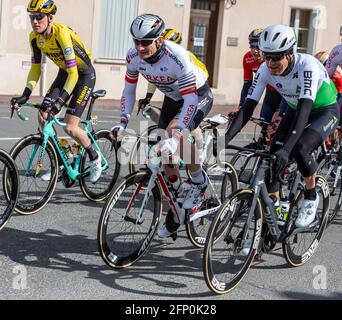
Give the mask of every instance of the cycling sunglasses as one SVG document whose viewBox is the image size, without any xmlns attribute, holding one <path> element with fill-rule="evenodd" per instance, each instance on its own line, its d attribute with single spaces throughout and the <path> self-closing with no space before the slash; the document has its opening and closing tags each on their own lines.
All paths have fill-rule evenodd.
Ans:
<svg viewBox="0 0 342 320">
<path fill-rule="evenodd" d="M 39 21 L 43 19 L 46 15 L 47 14 L 41 13 L 37 13 L 33 14 L 29 14 L 30 20 L 32 21 L 36 20 Z"/>
<path fill-rule="evenodd" d="M 266 61 L 270 61 L 271 60 L 275 62 L 277 62 L 283 59 L 286 56 L 283 54 L 271 54 L 273 55 L 264 54 L 264 57 Z"/>
<path fill-rule="evenodd" d="M 139 39 L 133 38 L 133 40 L 135 44 L 135 45 L 139 45 L 139 44 L 143 46 L 143 47 L 147 47 L 151 45 L 156 39 Z"/>
</svg>

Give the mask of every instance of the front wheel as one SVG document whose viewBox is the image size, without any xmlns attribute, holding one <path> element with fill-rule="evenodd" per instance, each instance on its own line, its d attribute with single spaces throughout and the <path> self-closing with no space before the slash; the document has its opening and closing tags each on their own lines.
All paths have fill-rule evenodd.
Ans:
<svg viewBox="0 0 342 320">
<path fill-rule="evenodd" d="M 36 213 L 45 207 L 51 198 L 56 187 L 58 172 L 58 158 L 53 144 L 48 139 L 48 142 L 40 164 L 37 163 L 43 146 L 43 140 L 40 135 L 30 135 L 19 141 L 12 149 L 10 153 L 11 156 L 16 163 L 18 170 L 20 187 L 20 191 L 15 210 L 18 214 L 29 215 Z M 5 189 L 6 197 L 9 197 L 10 191 L 7 187 Z M 50 178 L 43 178 L 48 176 Z"/>
<path fill-rule="evenodd" d="M 283 252 L 286 260 L 291 266 L 295 267 L 303 265 L 310 259 L 317 248 L 327 224 L 328 219 L 329 203 L 330 199 L 328 182 L 321 176 L 317 176 L 316 181 L 316 191 L 319 198 L 319 204 L 314 222 L 307 228 L 300 232 L 295 226 L 295 221 L 298 215 L 299 208 L 301 207 L 303 199 L 303 189 L 299 194 L 293 206 L 288 215 L 285 227 L 286 232 L 289 236 L 283 244 Z"/>
<path fill-rule="evenodd" d="M 246 274 L 257 252 L 260 240 L 262 227 L 261 205 L 258 199 L 255 205 L 255 209 L 251 211 L 254 195 L 253 191 L 249 189 L 242 189 L 229 196 L 217 213 L 210 227 L 205 245 L 203 263 L 204 278 L 210 290 L 217 294 L 224 294 L 234 289 L 240 282 Z"/>
<path fill-rule="evenodd" d="M 105 263 L 112 269 L 128 267 L 137 261 L 145 252 L 152 241 L 159 224 L 162 210 L 161 193 L 157 184 L 145 199 L 147 191 L 147 185 L 150 179 L 150 174 L 146 171 L 136 172 L 128 176 L 116 187 L 114 191 L 107 200 L 101 214 L 98 226 L 98 245 L 100 254 Z M 139 216 L 141 209 L 143 214 Z"/>
<path fill-rule="evenodd" d="M 0 195 L 0 230 L 4 227 L 9 220 L 14 209 L 16 204 L 19 192 L 19 186 L 18 173 L 17 168 L 15 163 L 8 153 L 0 149 L 0 172 L 2 172 L 2 185 L 3 189 Z"/>
<path fill-rule="evenodd" d="M 97 143 L 101 153 L 108 163 L 108 167 L 103 171 L 98 181 L 94 185 L 89 179 L 89 175 L 86 176 L 80 179 L 80 186 L 81 190 L 85 197 L 91 201 L 95 202 L 99 202 L 104 200 L 108 197 L 116 182 L 120 171 L 120 166 L 117 157 L 116 147 L 114 147 L 111 139 L 110 138 L 110 132 L 107 130 L 101 130 L 96 132 L 94 136 L 96 143 Z M 88 154 L 85 151 L 82 156 L 81 163 L 80 172 L 82 173 L 88 171 L 90 166 Z"/>
</svg>

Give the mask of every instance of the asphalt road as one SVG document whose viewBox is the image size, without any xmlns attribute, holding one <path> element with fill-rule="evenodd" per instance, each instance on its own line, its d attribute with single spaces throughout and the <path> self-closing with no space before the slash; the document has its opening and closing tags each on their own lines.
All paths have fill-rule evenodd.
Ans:
<svg viewBox="0 0 342 320">
<path fill-rule="evenodd" d="M 202 258 L 201 251 L 193 248 L 182 228 L 176 243 L 169 239 L 163 240 L 156 238 L 147 253 L 136 265 L 124 270 L 115 271 L 108 268 L 99 256 L 96 239 L 98 219 L 102 209 L 102 204 L 94 204 L 87 201 L 78 187 L 66 190 L 59 182 L 56 192 L 48 205 L 40 212 L 32 216 L 22 216 L 14 214 L 8 224 L 0 233 L 0 299 L 100 299 L 153 300 L 164 299 L 175 300 L 204 299 L 208 300 L 223 299 L 342 299 L 342 214 L 326 232 L 313 258 L 301 268 L 288 268 L 280 246 L 271 254 L 263 256 L 263 260 L 253 265 L 243 282 L 230 294 L 217 297 L 210 292 L 205 283 L 202 273 Z M 37 126 L 34 113 L 28 112 L 32 119 L 24 123 L 17 119 L 9 121 L 7 109 L 0 108 L 0 147 L 9 150 L 18 139 L 34 131 Z M 118 118 L 118 111 L 103 109 L 97 113 L 100 119 L 97 128 L 110 128 Z M 137 123 L 136 119 L 130 123 L 133 128 Z"/>
</svg>

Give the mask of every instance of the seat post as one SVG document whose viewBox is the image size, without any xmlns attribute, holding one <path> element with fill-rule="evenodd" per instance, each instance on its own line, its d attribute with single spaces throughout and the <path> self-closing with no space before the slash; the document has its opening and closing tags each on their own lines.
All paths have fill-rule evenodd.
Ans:
<svg viewBox="0 0 342 320">
<path fill-rule="evenodd" d="M 87 115 L 86 120 L 90 120 L 91 118 L 92 113 L 95 100 L 93 97 L 92 97 L 90 101 L 90 103 Z"/>
</svg>

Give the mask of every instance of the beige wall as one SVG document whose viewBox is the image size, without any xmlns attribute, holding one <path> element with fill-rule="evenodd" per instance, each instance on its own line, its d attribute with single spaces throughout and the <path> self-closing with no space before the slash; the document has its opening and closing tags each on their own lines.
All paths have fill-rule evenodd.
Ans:
<svg viewBox="0 0 342 320">
<path fill-rule="evenodd" d="M 214 91 L 217 103 L 229 103 L 234 104 L 238 102 L 242 83 L 242 57 L 248 49 L 248 35 L 251 29 L 277 23 L 289 24 L 291 6 L 298 8 L 313 8 L 318 7 L 326 11 L 326 23 L 321 24 L 321 28 L 318 32 L 316 46 L 317 50 L 329 50 L 340 41 L 338 31 L 342 21 L 342 0 L 280 0 L 238 0 L 236 5 L 229 10 L 223 9 L 224 0 L 221 0 L 221 12 L 219 20 L 219 31 L 217 35 L 210 35 L 217 38 L 216 78 Z M 1 18 L 0 57 L 0 94 L 19 94 L 25 86 L 28 71 L 23 62 L 30 62 L 30 52 L 28 38 L 30 26 L 26 11 L 27 0 L 3 0 L 3 10 Z M 97 73 L 97 88 L 103 88 L 107 90 L 109 98 L 120 99 L 124 83 L 125 66 L 123 61 L 110 61 L 105 63 L 98 59 L 98 54 L 101 14 L 101 0 L 57 0 L 58 10 L 56 21 L 69 25 L 79 33 L 86 46 L 93 52 L 94 63 Z M 185 0 L 185 6 L 179 8 L 175 4 L 176 0 L 139 0 L 139 14 L 149 12 L 161 15 L 165 20 L 167 25 L 179 29 L 183 34 L 183 45 L 187 44 L 188 40 L 191 0 Z M 52 63 L 48 63 L 47 87 L 52 82 L 58 70 Z M 142 78 L 139 82 L 137 98 L 144 96 L 147 84 Z M 240 40 L 238 47 L 230 47 L 226 45 L 227 37 L 236 37 Z M 162 94 L 158 93 L 155 98 L 162 99 Z M 39 94 L 39 85 L 34 93 Z"/>
</svg>

